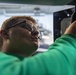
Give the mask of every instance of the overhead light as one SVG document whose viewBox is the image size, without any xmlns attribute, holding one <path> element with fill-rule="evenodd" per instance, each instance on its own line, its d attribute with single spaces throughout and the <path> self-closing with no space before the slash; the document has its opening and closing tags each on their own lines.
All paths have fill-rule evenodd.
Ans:
<svg viewBox="0 0 76 75">
<path fill-rule="evenodd" d="M 17 9 L 21 7 L 21 5 L 17 4 L 10 4 L 4 3 L 0 3 L 0 9 Z"/>
<path fill-rule="evenodd" d="M 35 8 L 34 9 L 34 14 L 36 15 L 40 15 L 40 9 L 41 8 L 37 7 Z"/>
<path fill-rule="evenodd" d="M 40 8 L 39 7 L 35 7 L 37 8 L 34 8 L 34 12 L 40 12 Z"/>
</svg>

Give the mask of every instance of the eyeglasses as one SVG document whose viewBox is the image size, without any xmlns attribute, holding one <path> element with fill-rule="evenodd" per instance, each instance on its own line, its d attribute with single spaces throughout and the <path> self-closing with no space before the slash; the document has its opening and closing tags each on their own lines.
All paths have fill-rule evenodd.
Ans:
<svg viewBox="0 0 76 75">
<path fill-rule="evenodd" d="M 37 35 L 38 33 L 38 38 L 41 39 L 42 38 L 41 35 L 42 37 L 41 32 L 39 32 L 37 28 L 36 29 L 35 25 L 30 25 L 32 24 L 28 23 L 24 20 L 24 21 L 19 22 L 12 25 L 4 29 L 7 30 L 18 25 L 19 27 L 24 28 L 28 30 L 33 34 L 34 32 L 38 31 L 38 32 Z"/>
</svg>

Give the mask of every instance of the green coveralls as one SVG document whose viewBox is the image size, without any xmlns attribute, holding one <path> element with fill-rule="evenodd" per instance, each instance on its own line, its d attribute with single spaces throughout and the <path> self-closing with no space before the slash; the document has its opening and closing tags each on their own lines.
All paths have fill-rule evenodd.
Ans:
<svg viewBox="0 0 76 75">
<path fill-rule="evenodd" d="M 7 54 L 0 52 L 0 75 L 76 75 L 76 36 L 67 34 L 66 34 L 64 35 L 63 35 L 55 41 L 56 42 L 51 45 L 50 46 L 47 52 L 41 53 L 36 55 L 32 57 L 23 58 L 23 60 L 19 60 L 22 58 L 19 56 L 15 57 L 17 56 Z"/>
</svg>

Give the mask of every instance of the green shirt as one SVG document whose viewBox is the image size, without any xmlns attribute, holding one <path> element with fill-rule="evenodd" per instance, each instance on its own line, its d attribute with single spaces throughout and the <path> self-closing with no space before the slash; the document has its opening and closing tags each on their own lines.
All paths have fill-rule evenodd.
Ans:
<svg viewBox="0 0 76 75">
<path fill-rule="evenodd" d="M 22 60 L 21 60 L 17 57 L 13 55 L 9 55 L 1 52 L 0 55 L 0 75 L 76 75 L 76 36 L 71 35 L 67 34 L 69 35 L 64 35 L 57 39 L 54 44 L 50 45 L 50 46 L 47 52 L 41 53 L 36 55 L 32 57 L 25 58 Z"/>
</svg>

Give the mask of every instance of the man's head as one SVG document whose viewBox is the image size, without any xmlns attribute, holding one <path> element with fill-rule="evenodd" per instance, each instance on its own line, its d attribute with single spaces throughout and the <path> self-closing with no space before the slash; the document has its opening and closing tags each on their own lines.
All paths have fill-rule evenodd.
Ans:
<svg viewBox="0 0 76 75">
<path fill-rule="evenodd" d="M 11 53 L 15 53 L 23 56 L 28 56 L 35 51 L 36 51 L 36 50 L 38 47 L 38 32 L 36 24 L 36 22 L 32 17 L 26 16 L 14 16 L 10 18 L 5 21 L 4 22 L 1 28 L 1 35 L 3 39 L 3 45 L 2 49 L 3 51 L 9 53 L 7 52 Z"/>
</svg>

